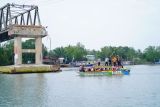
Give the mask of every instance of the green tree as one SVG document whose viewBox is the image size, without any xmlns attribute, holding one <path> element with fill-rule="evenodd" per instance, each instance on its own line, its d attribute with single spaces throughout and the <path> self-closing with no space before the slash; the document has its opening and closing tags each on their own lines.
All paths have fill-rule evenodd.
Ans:
<svg viewBox="0 0 160 107">
<path fill-rule="evenodd" d="M 79 61 L 84 60 L 84 56 L 86 56 L 87 52 L 84 46 L 85 45 L 80 44 L 82 43 L 77 43 L 77 45 L 76 46 L 72 46 L 70 45 L 66 47 L 61 47 L 55 48 L 55 49 L 50 51 L 51 56 L 53 57 L 57 57 L 58 58 L 62 57 L 66 59 L 67 59 L 68 62 L 75 61 Z"/>
<path fill-rule="evenodd" d="M 104 47 L 102 47 L 100 52 L 99 55 L 99 59 L 100 57 L 103 61 L 106 57 L 109 57 L 114 54 L 116 49 L 115 48 L 115 47 L 108 46 L 110 47 L 106 46 Z"/>
<path fill-rule="evenodd" d="M 65 57 L 65 49 L 62 47 L 59 47 L 55 48 L 55 49 L 50 51 L 49 54 L 53 57 L 58 57 L 56 58 Z"/>
<path fill-rule="evenodd" d="M 2 66 L 6 65 L 10 65 L 14 63 L 13 59 L 14 55 L 13 46 L 13 41 L 12 40 L 10 41 L 5 43 L 0 46 L 0 65 L 4 65 Z"/>
<path fill-rule="evenodd" d="M 31 63 L 35 63 L 35 53 L 23 53 L 22 56 L 22 62 L 24 63 L 28 63 L 28 61 L 31 61 Z M 35 49 L 35 39 L 29 39 L 23 42 L 22 43 L 22 49 Z M 43 57 L 46 56 L 48 56 L 48 52 L 46 46 L 45 48 L 44 44 L 42 44 L 42 51 Z"/>
<path fill-rule="evenodd" d="M 82 43 L 77 43 L 77 44 L 74 48 L 74 57 L 76 61 L 80 61 L 84 60 L 85 56 L 87 55 L 87 51 L 84 46 L 85 45 L 80 44 Z"/>
<path fill-rule="evenodd" d="M 159 47 L 152 46 L 148 46 L 144 51 L 144 57 L 147 61 L 151 62 L 154 62 L 155 60 L 156 59 L 160 59 L 160 47 L 158 46 Z"/>
</svg>

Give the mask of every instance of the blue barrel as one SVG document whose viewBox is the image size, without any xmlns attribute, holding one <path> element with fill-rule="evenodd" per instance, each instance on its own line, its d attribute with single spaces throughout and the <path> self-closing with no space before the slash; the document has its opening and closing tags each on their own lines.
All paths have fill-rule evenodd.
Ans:
<svg viewBox="0 0 160 107">
<path fill-rule="evenodd" d="M 130 71 L 131 70 L 122 70 L 122 73 L 125 75 L 129 75 Z"/>
</svg>

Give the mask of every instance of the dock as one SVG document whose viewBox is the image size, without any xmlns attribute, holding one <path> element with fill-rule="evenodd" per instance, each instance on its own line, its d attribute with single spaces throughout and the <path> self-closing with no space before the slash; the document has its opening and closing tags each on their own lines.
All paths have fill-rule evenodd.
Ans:
<svg viewBox="0 0 160 107">
<path fill-rule="evenodd" d="M 62 71 L 60 69 L 60 65 L 46 65 L 42 64 L 38 65 L 34 64 L 28 64 L 30 65 L 26 64 L 28 65 L 23 64 L 21 65 L 16 65 L 4 66 L 0 66 L 0 73 L 11 74 L 26 73 L 44 73 L 51 72 L 55 72 Z"/>
</svg>

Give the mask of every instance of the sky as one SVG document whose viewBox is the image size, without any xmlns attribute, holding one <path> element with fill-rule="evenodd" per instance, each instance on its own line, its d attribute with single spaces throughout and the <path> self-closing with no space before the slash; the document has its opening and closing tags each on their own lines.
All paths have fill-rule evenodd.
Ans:
<svg viewBox="0 0 160 107">
<path fill-rule="evenodd" d="M 33 5 L 38 5 L 39 7 L 40 16 L 42 25 L 46 27 L 47 25 L 48 37 L 43 38 L 43 42 L 48 49 L 50 48 L 50 38 L 51 40 L 51 48 L 53 49 L 57 47 L 72 45 L 76 45 L 79 42 L 83 44 L 88 49 L 94 49 L 98 50 L 105 46 L 127 46 L 143 50 L 150 45 L 155 46 L 160 46 L 160 0 L 0 0 L 0 8 L 7 3 L 11 3 Z"/>
</svg>

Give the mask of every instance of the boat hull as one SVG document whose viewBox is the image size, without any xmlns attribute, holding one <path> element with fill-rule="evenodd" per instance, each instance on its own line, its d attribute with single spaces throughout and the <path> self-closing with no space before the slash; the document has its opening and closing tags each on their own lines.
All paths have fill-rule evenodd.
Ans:
<svg viewBox="0 0 160 107">
<path fill-rule="evenodd" d="M 100 72 L 96 71 L 82 72 L 78 72 L 80 76 L 106 76 L 119 75 L 129 75 L 130 74 L 130 70 L 123 70 L 119 71 L 102 71 Z"/>
</svg>

